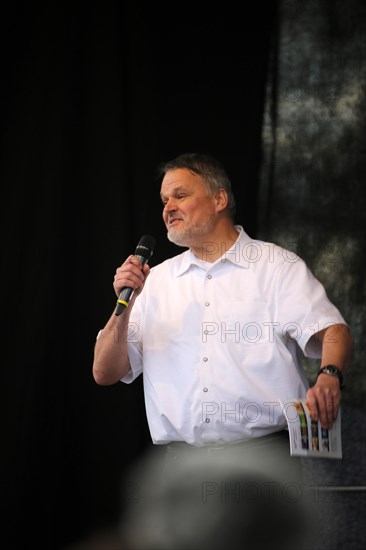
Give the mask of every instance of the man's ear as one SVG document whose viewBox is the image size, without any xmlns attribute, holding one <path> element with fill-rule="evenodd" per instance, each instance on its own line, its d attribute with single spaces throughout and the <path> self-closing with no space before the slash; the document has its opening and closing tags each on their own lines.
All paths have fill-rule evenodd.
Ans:
<svg viewBox="0 0 366 550">
<path fill-rule="evenodd" d="M 226 192 L 223 188 L 221 188 L 215 193 L 215 197 L 216 211 L 218 212 L 222 211 L 227 207 L 228 203 L 228 196 Z"/>
</svg>

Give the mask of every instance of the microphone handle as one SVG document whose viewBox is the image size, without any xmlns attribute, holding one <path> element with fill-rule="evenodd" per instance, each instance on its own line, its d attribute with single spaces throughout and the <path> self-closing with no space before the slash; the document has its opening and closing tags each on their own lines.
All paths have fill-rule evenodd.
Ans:
<svg viewBox="0 0 366 550">
<path fill-rule="evenodd" d="M 129 287 L 123 287 L 121 291 L 117 300 L 117 303 L 115 311 L 115 315 L 118 316 L 122 314 L 124 310 L 128 307 L 130 298 L 134 290 L 133 288 Z M 145 256 L 136 255 L 136 257 L 142 264 L 143 265 L 148 262 L 148 260 Z"/>
</svg>

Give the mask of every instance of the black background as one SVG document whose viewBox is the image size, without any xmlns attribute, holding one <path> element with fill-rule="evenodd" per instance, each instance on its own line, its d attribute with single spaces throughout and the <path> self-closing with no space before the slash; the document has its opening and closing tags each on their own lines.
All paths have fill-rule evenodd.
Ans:
<svg viewBox="0 0 366 550">
<path fill-rule="evenodd" d="M 14 2 L 1 10 L 1 119 L 2 324 L 2 400 L 5 405 L 3 438 L 2 536 L 7 548 L 24 548 L 33 543 L 39 548 L 62 548 L 101 528 L 113 526 L 120 511 L 120 479 L 127 466 L 150 445 L 140 379 L 130 386 L 97 387 L 91 373 L 95 336 L 113 310 L 115 301 L 112 285 L 114 271 L 134 249 L 142 234 L 151 233 L 158 239 L 151 265 L 181 251 L 167 241 L 162 220 L 156 169 L 159 163 L 183 152 L 210 152 L 222 160 L 232 180 L 238 204 L 237 219 L 254 238 L 257 230 L 257 200 L 261 154 L 261 133 L 268 61 L 276 36 L 276 2 L 206 4 L 194 3 L 166 4 L 107 1 L 103 2 L 44 3 Z"/>
</svg>

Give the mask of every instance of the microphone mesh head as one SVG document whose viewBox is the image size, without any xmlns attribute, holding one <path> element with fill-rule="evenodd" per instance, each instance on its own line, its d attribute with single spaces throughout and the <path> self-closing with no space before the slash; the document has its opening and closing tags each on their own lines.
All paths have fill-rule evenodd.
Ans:
<svg viewBox="0 0 366 550">
<path fill-rule="evenodd" d="M 154 251 L 156 240 L 153 236 L 149 235 L 143 235 L 140 240 L 136 248 L 135 253 L 136 256 L 141 256 L 149 259 L 152 255 Z"/>
</svg>

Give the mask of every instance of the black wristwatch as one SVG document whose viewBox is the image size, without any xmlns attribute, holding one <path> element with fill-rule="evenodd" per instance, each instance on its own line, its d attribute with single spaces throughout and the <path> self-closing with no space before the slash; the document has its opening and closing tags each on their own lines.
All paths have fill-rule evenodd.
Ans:
<svg viewBox="0 0 366 550">
<path fill-rule="evenodd" d="M 327 374 L 338 377 L 340 384 L 340 389 L 344 389 L 343 378 L 343 374 L 341 370 L 337 367 L 334 365 L 329 364 L 322 367 L 319 370 L 317 377 L 317 379 L 319 375 L 324 373 Z"/>
</svg>

